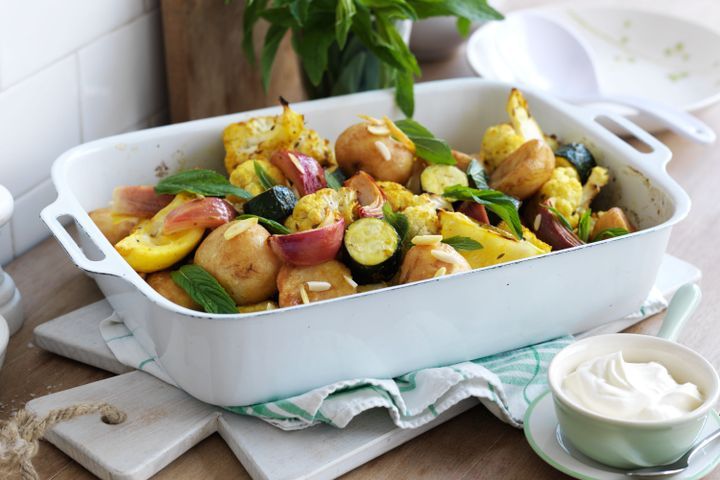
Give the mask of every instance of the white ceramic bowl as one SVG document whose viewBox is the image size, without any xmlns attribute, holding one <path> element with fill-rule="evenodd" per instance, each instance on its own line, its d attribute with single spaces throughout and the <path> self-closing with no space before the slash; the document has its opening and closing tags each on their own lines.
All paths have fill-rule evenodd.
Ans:
<svg viewBox="0 0 720 480">
<path fill-rule="evenodd" d="M 2 367 L 5 358 L 10 335 L 7 323 L 2 315 L 0 315 L 0 368 Z"/>
</svg>

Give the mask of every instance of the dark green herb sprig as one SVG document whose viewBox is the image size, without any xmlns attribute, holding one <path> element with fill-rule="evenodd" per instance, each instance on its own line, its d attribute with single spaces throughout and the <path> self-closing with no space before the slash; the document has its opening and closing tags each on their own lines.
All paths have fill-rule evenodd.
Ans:
<svg viewBox="0 0 720 480">
<path fill-rule="evenodd" d="M 211 313 L 238 313 L 237 307 L 234 301 L 225 290 L 209 272 L 197 265 L 183 265 L 179 270 L 171 272 L 171 277 L 175 283 L 179 286 L 196 302 L 201 305 L 206 312 Z"/>
<path fill-rule="evenodd" d="M 417 122 L 411 119 L 405 119 L 394 122 L 397 127 L 406 134 L 415 145 L 416 150 L 415 155 L 429 163 L 438 164 L 455 165 L 456 161 L 448 144 L 443 140 L 436 137 L 426 128 Z"/>
<path fill-rule="evenodd" d="M 374 78 L 364 82 L 366 88 L 378 88 L 382 86 L 381 79 L 394 81 L 397 104 L 408 117 L 412 116 L 414 108 L 413 83 L 420 70 L 416 59 L 397 31 L 396 23 L 403 20 L 415 20 L 439 16 L 452 16 L 457 18 L 459 33 L 468 35 L 471 21 L 501 19 L 502 15 L 487 4 L 485 0 L 247 0 L 243 22 L 243 45 L 246 55 L 251 62 L 255 61 L 253 30 L 258 21 L 264 18 L 270 25 L 264 39 L 260 62 L 264 88 L 268 88 L 271 70 L 279 45 L 287 32 L 291 32 L 292 45 L 312 86 L 319 90 L 321 85 L 327 83 L 357 87 L 351 80 L 361 78 L 360 72 L 365 69 L 372 70 Z M 350 92 L 333 90 L 332 94 Z"/>
<path fill-rule="evenodd" d="M 481 164 L 476 159 L 472 159 L 468 165 L 466 173 L 472 185 L 476 188 L 482 190 L 486 190 L 490 189 L 488 181 L 487 173 Z"/>
<path fill-rule="evenodd" d="M 626 235 L 630 232 L 626 228 L 616 227 L 614 228 L 609 228 L 601 231 L 594 237 L 593 241 L 598 241 L 602 240 L 616 237 Z"/>
<path fill-rule="evenodd" d="M 441 241 L 451 246 L 457 250 L 463 250 L 470 251 L 482 249 L 483 245 L 479 242 L 471 238 L 463 236 L 454 236 Z"/>
<path fill-rule="evenodd" d="M 328 187 L 338 191 L 342 186 L 346 178 L 342 172 L 339 168 L 336 168 L 332 171 L 326 169 L 324 173 L 326 181 Z"/>
<path fill-rule="evenodd" d="M 244 214 L 237 217 L 239 220 L 250 218 L 257 218 L 259 223 L 265 227 L 270 233 L 277 234 L 289 234 L 292 232 L 288 228 L 281 224 L 273 220 L 258 216 L 259 215 Z"/>
<path fill-rule="evenodd" d="M 588 242 L 591 231 L 591 211 L 588 207 L 583 213 L 580 218 L 578 222 L 578 236 L 580 240 L 586 243 Z"/>
<path fill-rule="evenodd" d="M 393 212 L 392 208 L 387 201 L 383 206 L 383 212 L 384 220 L 390 224 L 396 231 L 400 240 L 399 244 L 404 247 L 406 244 L 409 231 L 409 222 L 406 215 L 398 212 Z"/>
<path fill-rule="evenodd" d="M 558 220 L 566 229 L 572 232 L 574 230 L 573 229 L 570 223 L 566 217 L 554 207 L 551 205 L 547 205 L 546 207 Z"/>
<path fill-rule="evenodd" d="M 499 191 L 490 189 L 482 190 L 472 188 L 459 185 L 455 185 L 445 189 L 443 196 L 450 199 L 457 200 L 464 200 L 473 201 L 484 206 L 496 214 L 507 223 L 515 237 L 520 240 L 523 240 L 522 226 L 517 208 L 514 199 Z"/>
<path fill-rule="evenodd" d="M 155 187 L 155 192 L 159 194 L 177 194 L 182 192 L 186 192 L 211 197 L 223 197 L 231 195 L 246 199 L 253 198 L 250 193 L 239 187 L 232 185 L 226 177 L 212 170 L 204 169 L 194 169 L 185 171 L 163 178 Z"/>
<path fill-rule="evenodd" d="M 254 169 L 257 176 L 263 189 L 267 190 L 271 188 L 277 184 L 272 178 L 265 170 L 259 162 L 254 161 Z"/>
</svg>

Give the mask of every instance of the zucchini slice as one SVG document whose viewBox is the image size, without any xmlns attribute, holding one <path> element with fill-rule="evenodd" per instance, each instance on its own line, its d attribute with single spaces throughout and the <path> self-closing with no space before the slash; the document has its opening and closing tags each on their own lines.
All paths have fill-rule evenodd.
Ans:
<svg viewBox="0 0 720 480">
<path fill-rule="evenodd" d="M 595 160 L 592 154 L 584 144 L 580 143 L 571 143 L 560 146 L 555 152 L 556 159 L 561 158 L 557 162 L 557 166 L 573 166 L 579 175 L 581 183 L 585 183 L 590 175 L 592 168 L 596 166 Z M 568 165 L 564 165 L 565 161 Z"/>
<path fill-rule="evenodd" d="M 469 184 L 466 173 L 453 165 L 433 164 L 425 168 L 422 172 L 420 177 L 422 190 L 426 192 L 442 195 L 447 187 L 457 185 L 468 186 Z"/>
<path fill-rule="evenodd" d="M 250 214 L 276 221 L 277 222 L 283 222 L 292 213 L 297 201 L 294 193 L 290 188 L 276 185 L 247 201 L 243 206 L 244 212 Z"/>
<path fill-rule="evenodd" d="M 361 284 L 376 283 L 389 280 L 396 272 L 400 264 L 401 256 L 400 239 L 394 227 L 382 219 L 367 217 L 356 221 L 350 225 L 345 234 L 344 244 L 349 266 L 353 274 L 353 278 Z"/>
</svg>

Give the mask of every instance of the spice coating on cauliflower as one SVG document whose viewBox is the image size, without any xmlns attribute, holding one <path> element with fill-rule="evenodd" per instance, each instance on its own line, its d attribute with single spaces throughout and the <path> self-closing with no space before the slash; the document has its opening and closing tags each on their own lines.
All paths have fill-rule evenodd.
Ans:
<svg viewBox="0 0 720 480">
<path fill-rule="evenodd" d="M 426 194 L 414 196 L 412 205 L 404 209 L 402 213 L 407 217 L 409 225 L 408 234 L 408 239 L 418 235 L 425 235 L 436 234 L 439 232 L 440 224 L 436 209 L 436 203 Z"/>
<path fill-rule="evenodd" d="M 331 223 L 342 216 L 348 226 L 354 219 L 353 210 L 358 206 L 356 191 L 342 186 L 338 191 L 328 188 L 321 189 L 312 194 L 301 197 L 294 208 L 293 213 L 285 222 L 285 226 L 292 231 L 296 232 L 314 229 Z"/>
<path fill-rule="evenodd" d="M 555 208 L 570 222 L 571 226 L 576 227 L 579 218 L 576 212 L 582 200 L 583 188 L 577 173 L 573 167 L 558 167 L 553 170 L 551 178 L 544 184 L 540 190 L 540 194 L 543 200 L 547 199 L 551 199 Z"/>
<path fill-rule="evenodd" d="M 413 204 L 415 195 L 409 190 L 396 182 L 388 181 L 378 181 L 377 184 L 383 192 L 393 211 L 401 211 Z"/>
<path fill-rule="evenodd" d="M 498 165 L 525 142 L 525 139 L 515 131 L 511 125 L 507 124 L 500 124 L 489 127 L 486 131 L 482 140 L 481 155 L 483 162 L 489 171 L 493 171 Z"/>
<path fill-rule="evenodd" d="M 286 181 L 285 177 L 279 169 L 266 160 L 255 160 L 242 163 L 233 170 L 230 176 L 230 183 L 247 191 L 253 196 L 259 195 L 265 190 L 256 173 L 255 168 L 255 162 L 279 185 L 284 185 Z"/>
</svg>

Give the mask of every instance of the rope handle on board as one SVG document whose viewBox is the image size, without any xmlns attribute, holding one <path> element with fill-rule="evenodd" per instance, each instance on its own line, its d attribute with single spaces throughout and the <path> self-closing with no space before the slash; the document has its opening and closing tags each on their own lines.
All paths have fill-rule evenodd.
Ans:
<svg viewBox="0 0 720 480">
<path fill-rule="evenodd" d="M 0 421 L 0 478 L 7 478 L 20 472 L 22 480 L 38 480 L 38 475 L 32 463 L 32 459 L 37 453 L 39 446 L 39 439 L 50 429 L 57 424 L 77 417 L 96 413 L 100 413 L 103 422 L 114 425 L 124 422 L 127 417 L 125 413 L 108 403 L 86 403 L 52 410 L 45 416 L 40 418 L 24 409 L 19 410 L 13 417 L 6 421 Z"/>
</svg>

